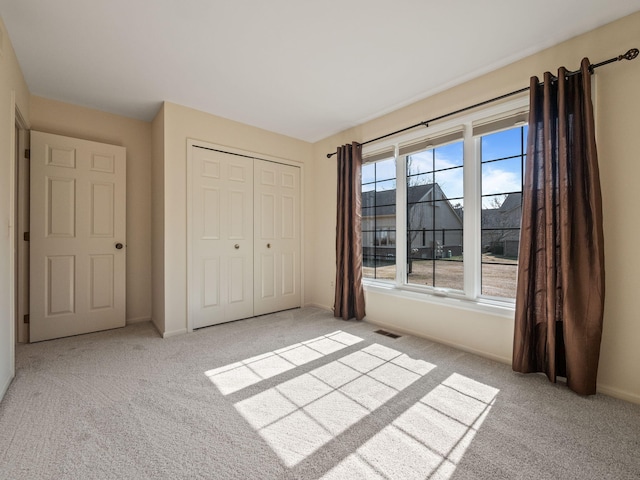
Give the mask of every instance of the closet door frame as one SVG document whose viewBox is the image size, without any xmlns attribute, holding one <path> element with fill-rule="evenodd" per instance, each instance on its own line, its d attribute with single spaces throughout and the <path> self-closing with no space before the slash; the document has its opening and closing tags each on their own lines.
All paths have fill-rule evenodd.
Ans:
<svg viewBox="0 0 640 480">
<path fill-rule="evenodd" d="M 187 230 L 187 263 L 186 280 L 187 290 L 186 294 L 187 302 L 187 332 L 192 332 L 194 328 L 192 306 L 188 300 L 188 294 L 191 283 L 193 229 L 193 194 L 191 185 L 193 170 L 193 147 L 198 147 L 215 150 L 224 153 L 239 155 L 254 159 L 279 163 L 300 168 L 300 213 L 300 284 L 301 306 L 304 305 L 305 278 L 304 263 L 305 256 L 304 241 L 304 235 L 305 229 L 304 220 L 305 190 L 304 186 L 305 172 L 303 163 L 296 161 L 263 154 L 227 146 L 188 138 L 187 143 L 186 188 L 186 202 L 187 210 L 186 214 Z"/>
</svg>

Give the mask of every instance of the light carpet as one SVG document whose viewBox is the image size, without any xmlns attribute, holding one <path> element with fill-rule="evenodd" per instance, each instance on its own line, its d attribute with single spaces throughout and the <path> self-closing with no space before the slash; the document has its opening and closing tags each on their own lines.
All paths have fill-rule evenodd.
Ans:
<svg viewBox="0 0 640 480">
<path fill-rule="evenodd" d="M 305 308 L 230 323 L 163 340 L 150 323 L 136 324 L 121 329 L 17 347 L 17 375 L 0 406 L 0 479 L 447 479 L 640 479 L 640 406 L 601 395 L 583 398 L 539 375 L 518 375 L 508 366 L 409 335 L 394 339 L 376 334 L 371 324 L 335 320 L 329 312 L 314 308 Z"/>
</svg>

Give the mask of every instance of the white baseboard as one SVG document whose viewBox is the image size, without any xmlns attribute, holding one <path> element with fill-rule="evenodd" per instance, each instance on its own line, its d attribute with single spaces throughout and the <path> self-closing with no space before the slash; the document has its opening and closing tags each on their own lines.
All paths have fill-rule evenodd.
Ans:
<svg viewBox="0 0 640 480">
<path fill-rule="evenodd" d="M 369 320 L 365 317 L 364 321 L 370 324 L 380 326 L 395 332 L 402 333 L 426 339 L 434 342 L 452 347 L 462 351 L 474 354 L 486 358 L 502 363 L 510 365 L 511 363 L 511 358 L 506 358 L 487 352 L 445 340 L 433 336 L 425 335 L 424 333 L 411 330 L 412 329 L 401 328 L 394 325 L 383 322 Z"/>
<path fill-rule="evenodd" d="M 128 318 L 126 319 L 126 323 L 127 325 L 151 321 L 151 317 L 147 316 L 142 316 L 144 317 L 140 317 Z"/>
<path fill-rule="evenodd" d="M 597 392 L 622 400 L 637 404 L 640 404 L 640 395 L 625 391 L 617 388 L 599 384 L 597 386 Z"/>
<path fill-rule="evenodd" d="M 175 336 L 182 335 L 187 333 L 187 329 L 185 328 L 181 329 L 162 333 L 162 337 L 165 338 L 167 338 Z"/>
</svg>

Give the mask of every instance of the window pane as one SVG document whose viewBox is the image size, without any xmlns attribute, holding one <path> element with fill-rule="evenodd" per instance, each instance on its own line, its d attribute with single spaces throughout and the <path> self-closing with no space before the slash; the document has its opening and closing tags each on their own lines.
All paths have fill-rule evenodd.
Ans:
<svg viewBox="0 0 640 480">
<path fill-rule="evenodd" d="M 375 189 L 375 183 L 371 183 L 367 184 L 363 184 L 362 187 L 362 192 L 364 192 L 371 191 Z"/>
<path fill-rule="evenodd" d="M 436 150 L 434 165 L 436 170 L 440 170 L 463 165 L 463 142 L 457 142 L 455 143 L 439 147 Z"/>
<path fill-rule="evenodd" d="M 483 206 L 481 214 L 481 224 L 483 230 L 492 230 L 519 229 L 521 222 L 521 210 L 522 194 L 519 192 L 506 194 L 488 196 L 483 198 Z"/>
<path fill-rule="evenodd" d="M 497 159 L 515 156 L 521 154 L 521 133 L 524 127 L 518 127 L 511 129 L 487 135 L 481 137 L 481 141 L 482 161 L 484 162 Z"/>
<path fill-rule="evenodd" d="M 433 280 L 434 276 L 434 261 L 432 260 L 417 259 L 409 258 L 407 270 L 407 274 L 408 278 L 407 283 L 415 285 L 424 285 L 432 287 L 434 286 Z"/>
<path fill-rule="evenodd" d="M 435 229 L 443 231 L 453 229 L 463 229 L 462 219 L 458 215 L 452 204 L 447 200 L 433 202 L 433 209 L 435 216 L 433 223 Z"/>
<path fill-rule="evenodd" d="M 363 253 L 363 277 L 387 280 L 394 280 L 396 275 L 396 241 L 395 220 L 396 200 L 395 159 L 392 158 L 363 166 L 362 184 L 362 231 Z"/>
<path fill-rule="evenodd" d="M 362 220 L 362 227 L 363 231 L 366 230 L 365 225 L 366 220 L 364 219 L 368 219 L 373 215 L 375 215 L 375 207 L 367 207 L 363 206 L 362 211 L 362 215 L 363 219 Z"/>
<path fill-rule="evenodd" d="M 463 198 L 463 142 L 457 142 L 407 156 L 407 248 L 408 252 L 407 283 L 460 290 L 464 287 L 462 258 Z"/>
<path fill-rule="evenodd" d="M 452 169 L 436 172 L 434 175 L 434 180 L 438 187 L 439 198 L 445 198 L 449 200 L 460 199 L 464 196 L 463 175 L 463 167 L 457 167 Z"/>
<path fill-rule="evenodd" d="M 407 175 L 409 176 L 428 172 L 432 172 L 434 170 L 434 166 L 433 149 L 420 152 L 407 156 Z"/>
<path fill-rule="evenodd" d="M 391 180 L 381 181 L 376 181 L 375 184 L 376 191 L 380 192 L 383 191 L 392 191 L 395 198 L 395 192 L 396 184 L 395 179 Z"/>
<path fill-rule="evenodd" d="M 494 194 L 505 192 L 514 192 L 521 191 L 522 185 L 522 165 L 523 159 L 521 155 L 519 157 L 482 164 L 482 195 Z"/>
<path fill-rule="evenodd" d="M 483 263 L 482 274 L 482 295 L 498 297 L 515 298 L 516 292 L 517 270 L 517 263 L 514 262 L 512 265 L 498 264 L 489 264 Z"/>
<path fill-rule="evenodd" d="M 462 259 L 439 259 L 435 260 L 413 259 L 409 259 L 408 271 L 409 283 L 415 285 L 424 285 L 433 287 L 446 288 L 463 291 L 464 285 L 464 265 Z"/>
<path fill-rule="evenodd" d="M 407 179 L 407 183 L 408 187 L 415 186 L 425 185 L 429 185 L 433 183 L 433 178 L 434 174 L 432 171 L 427 173 L 415 174 L 408 175 Z"/>
<path fill-rule="evenodd" d="M 387 180 L 391 179 L 395 180 L 396 174 L 396 168 L 395 159 L 388 159 L 375 163 L 375 181 L 378 182 L 383 180 Z"/>
<path fill-rule="evenodd" d="M 362 167 L 361 176 L 362 174 L 362 184 L 364 185 L 373 182 L 375 182 L 375 164 L 364 164 Z"/>
<path fill-rule="evenodd" d="M 383 214 L 382 209 L 386 214 L 395 213 L 395 189 L 391 190 L 387 190 L 379 191 L 375 192 L 375 195 L 371 195 L 375 202 L 375 207 L 381 209 L 381 211 L 376 213 Z"/>
<path fill-rule="evenodd" d="M 512 129 L 481 137 L 482 147 L 482 199 L 481 222 L 481 246 L 482 250 L 481 265 L 482 274 L 481 295 L 511 298 L 515 298 L 515 290 L 522 208 L 522 168 L 525 156 L 526 127 L 517 127 Z M 512 157 L 504 160 L 495 160 L 503 157 Z"/>
<path fill-rule="evenodd" d="M 454 260 L 442 259 L 434 261 L 435 267 L 435 275 L 438 287 L 454 289 L 455 290 L 464 290 L 464 277 L 463 264 L 462 260 Z"/>
</svg>

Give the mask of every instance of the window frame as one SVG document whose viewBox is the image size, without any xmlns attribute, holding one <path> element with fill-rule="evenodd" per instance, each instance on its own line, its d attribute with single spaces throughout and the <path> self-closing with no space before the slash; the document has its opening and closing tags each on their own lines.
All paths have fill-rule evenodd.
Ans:
<svg viewBox="0 0 640 480">
<path fill-rule="evenodd" d="M 526 94 L 497 105 L 480 109 L 427 128 L 414 131 L 365 145 L 363 149 L 364 162 L 373 157 L 374 161 L 392 158 L 396 159 L 396 281 L 384 281 L 368 278 L 363 279 L 365 291 L 389 294 L 405 298 L 512 317 L 516 305 L 513 299 L 481 295 L 481 217 L 482 195 L 481 184 L 482 179 L 481 152 L 481 135 L 473 136 L 473 128 L 495 122 L 498 126 L 501 119 L 512 117 L 521 118 L 529 110 L 529 98 Z M 428 142 L 461 130 L 463 134 L 463 159 L 464 215 L 463 219 L 464 287 L 462 292 L 445 288 L 407 284 L 407 206 L 406 155 L 399 156 L 401 146 L 413 143 Z M 522 125 L 519 122 L 482 133 L 482 136 Z"/>
</svg>

